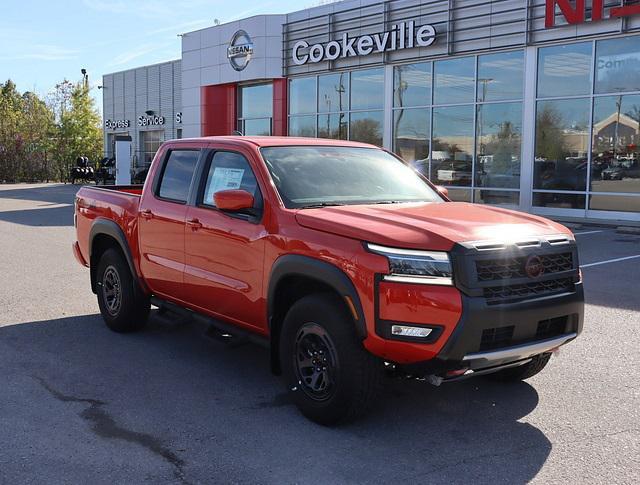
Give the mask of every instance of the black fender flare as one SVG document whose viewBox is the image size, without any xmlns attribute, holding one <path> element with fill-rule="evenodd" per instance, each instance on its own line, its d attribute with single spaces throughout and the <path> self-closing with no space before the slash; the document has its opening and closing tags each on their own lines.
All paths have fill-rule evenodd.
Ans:
<svg viewBox="0 0 640 485">
<path fill-rule="evenodd" d="M 303 276 L 325 284 L 331 287 L 342 297 L 349 297 L 354 306 L 357 317 L 354 321 L 357 334 L 361 339 L 365 339 L 367 335 L 366 321 L 359 296 L 352 281 L 343 271 L 333 264 L 310 257 L 301 255 L 284 255 L 277 259 L 272 267 L 269 282 L 267 300 L 267 314 L 270 330 L 273 317 L 276 311 L 274 305 L 276 292 L 279 284 L 284 278 L 292 276 Z"/>
<path fill-rule="evenodd" d="M 132 275 L 140 288 L 145 287 L 140 280 L 138 275 L 127 239 L 121 227 L 115 222 L 109 219 L 103 218 L 99 218 L 94 221 L 91 227 L 89 235 L 89 257 L 91 276 L 91 281 L 92 289 L 95 294 L 95 272 L 96 268 L 91 263 L 93 254 L 94 242 L 95 238 L 100 235 L 107 235 L 117 242 L 124 255 Z"/>
</svg>

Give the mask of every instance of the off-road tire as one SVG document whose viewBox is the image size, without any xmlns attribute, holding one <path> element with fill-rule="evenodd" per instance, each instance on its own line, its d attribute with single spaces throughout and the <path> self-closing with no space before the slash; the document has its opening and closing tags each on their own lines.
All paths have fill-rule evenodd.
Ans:
<svg viewBox="0 0 640 485">
<path fill-rule="evenodd" d="M 102 316 L 108 328 L 115 332 L 122 333 L 134 332 L 142 329 L 146 324 L 150 309 L 150 300 L 142 292 L 132 275 L 128 265 L 120 251 L 114 248 L 110 248 L 103 253 L 98 263 L 96 274 L 97 299 Z"/>
<path fill-rule="evenodd" d="M 502 370 L 487 376 L 495 380 L 507 382 L 520 381 L 532 377 L 542 371 L 550 360 L 551 353 L 536 355 L 531 361 L 523 365 Z"/>
<path fill-rule="evenodd" d="M 292 399 L 304 416 L 317 423 L 328 426 L 350 422 L 364 415 L 370 408 L 382 385 L 383 365 L 381 360 L 366 351 L 356 333 L 354 321 L 339 297 L 328 293 L 308 295 L 297 301 L 289 310 L 284 320 L 280 340 L 280 360 L 286 385 Z M 313 378 L 308 377 L 308 371 L 326 368 L 327 378 L 321 378 L 325 382 L 331 382 L 324 394 L 320 390 L 317 394 L 312 386 Z M 308 339 L 314 348 L 326 348 L 326 353 L 310 357 L 326 367 L 304 366 L 302 357 L 312 353 L 306 345 Z"/>
</svg>

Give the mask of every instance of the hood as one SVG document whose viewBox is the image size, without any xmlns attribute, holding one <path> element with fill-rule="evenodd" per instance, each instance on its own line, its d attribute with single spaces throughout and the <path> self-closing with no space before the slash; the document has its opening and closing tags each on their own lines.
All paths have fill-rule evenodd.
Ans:
<svg viewBox="0 0 640 485">
<path fill-rule="evenodd" d="M 344 206 L 297 210 L 296 217 L 298 223 L 305 227 L 342 236 L 388 246 L 415 249 L 448 250 L 456 243 L 468 241 L 518 239 L 526 237 L 570 233 L 564 226 L 544 218 L 516 211 L 474 204 L 457 202 L 425 203 Z"/>
</svg>

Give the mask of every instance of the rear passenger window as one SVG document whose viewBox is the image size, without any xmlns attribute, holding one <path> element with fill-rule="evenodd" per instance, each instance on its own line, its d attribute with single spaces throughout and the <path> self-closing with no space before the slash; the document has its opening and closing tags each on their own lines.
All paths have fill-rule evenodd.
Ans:
<svg viewBox="0 0 640 485">
<path fill-rule="evenodd" d="M 165 165 L 160 183 L 158 194 L 160 197 L 180 202 L 186 202 L 188 198 L 188 194 L 200 152 L 192 150 L 175 150 L 170 152 L 169 157 Z"/>
<path fill-rule="evenodd" d="M 246 158 L 238 153 L 221 151 L 214 154 L 207 177 L 202 204 L 210 206 L 214 206 L 214 194 L 220 191 L 225 190 L 239 189 L 247 191 L 253 195 L 258 206 L 260 202 L 260 194 L 255 176 Z"/>
</svg>

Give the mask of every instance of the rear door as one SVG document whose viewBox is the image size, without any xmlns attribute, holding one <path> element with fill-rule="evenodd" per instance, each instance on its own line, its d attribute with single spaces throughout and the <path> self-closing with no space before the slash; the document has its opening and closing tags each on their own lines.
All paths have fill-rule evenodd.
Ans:
<svg viewBox="0 0 640 485">
<path fill-rule="evenodd" d="M 149 287 L 154 293 L 164 297 L 180 300 L 184 299 L 183 275 L 185 262 L 185 221 L 189 196 L 195 172 L 201 153 L 201 149 L 181 148 L 168 148 L 161 157 L 162 165 L 156 172 L 152 184 L 144 193 L 140 204 L 139 225 L 139 239 L 142 273 Z"/>
<path fill-rule="evenodd" d="M 266 231 L 262 221 L 263 203 L 262 194 L 254 172 L 247 156 L 241 152 L 229 150 L 209 151 L 203 163 L 202 176 L 194 206 L 187 209 L 185 237 L 186 256 L 185 267 L 185 286 L 188 296 L 188 303 L 211 314 L 242 325 L 262 329 L 264 318 L 264 301 L 262 287 Z M 216 192 L 224 189 L 241 189 L 251 193 L 255 201 L 253 210 L 231 213 L 216 209 L 213 197 Z"/>
</svg>

